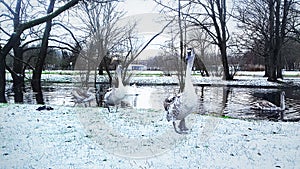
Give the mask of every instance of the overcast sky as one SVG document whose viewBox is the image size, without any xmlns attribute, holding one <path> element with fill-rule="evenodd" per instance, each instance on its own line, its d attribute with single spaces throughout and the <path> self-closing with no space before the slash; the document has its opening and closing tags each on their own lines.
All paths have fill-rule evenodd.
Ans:
<svg viewBox="0 0 300 169">
<path fill-rule="evenodd" d="M 145 43 L 150 39 L 157 33 L 161 31 L 162 27 L 163 27 L 162 22 L 156 22 L 158 21 L 156 20 L 161 18 L 156 14 L 148 14 L 151 13 L 159 13 L 158 8 L 156 3 L 152 0 L 124 0 L 126 1 L 119 4 L 120 8 L 126 12 L 125 18 L 128 19 L 132 19 L 137 20 L 137 27 L 139 34 Z M 157 49 L 161 46 L 158 46 L 163 43 L 167 40 L 165 36 L 162 35 L 158 37 L 147 47 L 146 51 L 147 50 L 151 49 L 149 50 Z M 142 55 L 145 54 L 144 52 Z"/>
<path fill-rule="evenodd" d="M 122 4 L 123 5 L 121 7 L 125 10 L 123 11 L 127 11 L 127 16 L 138 14 L 144 13 L 148 13 L 157 12 L 156 5 L 156 3 L 151 0 L 125 0 L 125 2 L 120 4 Z"/>
</svg>

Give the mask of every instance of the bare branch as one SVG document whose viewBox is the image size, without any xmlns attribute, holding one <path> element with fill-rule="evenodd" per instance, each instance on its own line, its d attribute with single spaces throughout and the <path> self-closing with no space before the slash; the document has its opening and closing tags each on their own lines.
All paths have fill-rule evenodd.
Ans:
<svg viewBox="0 0 300 169">
<path fill-rule="evenodd" d="M 56 22 L 52 24 L 54 25 L 58 25 L 62 27 L 69 32 L 73 39 L 79 47 L 80 45 L 80 44 L 75 36 L 71 30 L 64 25 L 60 23 Z"/>
<path fill-rule="evenodd" d="M 0 0 L 0 4 L 1 3 L 9 10 L 11 14 L 15 15 L 15 13 L 13 9 L 5 2 L 2 0 Z"/>
<path fill-rule="evenodd" d="M 43 23 L 54 18 L 63 12 L 76 5 L 79 1 L 80 0 L 72 0 L 70 1 L 61 7 L 59 8 L 55 11 L 43 17 L 33 20 L 27 22 L 20 25 L 20 32 L 21 32 L 27 29 L 32 27 Z"/>
<path fill-rule="evenodd" d="M 21 62 L 29 67 L 33 70 L 35 68 L 28 63 L 30 62 L 26 62 L 10 54 L 8 55 L 15 59 L 19 61 L 20 62 Z M 12 72 L 10 70 L 11 73 L 13 72 L 15 75 L 16 73 L 12 71 Z M 6 66 L 6 68 L 7 68 L 7 67 Z"/>
<path fill-rule="evenodd" d="M 171 21 L 163 27 L 161 31 L 154 35 L 143 47 L 135 56 L 135 58 L 139 56 L 142 52 L 142 51 L 146 49 L 149 44 L 157 37 L 164 32 L 164 30 L 174 21 Z"/>
</svg>

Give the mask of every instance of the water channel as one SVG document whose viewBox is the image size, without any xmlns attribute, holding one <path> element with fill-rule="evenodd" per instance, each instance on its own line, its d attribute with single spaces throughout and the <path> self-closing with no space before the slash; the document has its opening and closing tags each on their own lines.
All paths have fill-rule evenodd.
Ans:
<svg viewBox="0 0 300 169">
<path fill-rule="evenodd" d="M 197 113 L 207 115 L 221 116 L 228 118 L 253 119 L 260 120 L 283 121 L 300 121 L 300 88 L 270 88 L 248 87 L 209 86 L 195 86 L 199 99 L 199 108 Z M 166 97 L 178 90 L 177 86 L 168 85 L 170 86 L 143 86 L 131 87 L 126 101 L 131 108 L 140 109 L 151 109 L 160 110 L 164 113 L 162 103 Z M 62 106 L 74 106 L 74 101 L 71 92 L 74 88 L 74 84 L 70 83 L 52 83 L 42 87 L 46 104 Z M 285 102 L 286 106 L 286 110 L 282 112 L 266 112 L 250 109 L 250 104 L 258 100 L 267 100 L 279 106 L 280 104 L 280 93 L 285 90 L 286 96 Z M 35 94 L 28 88 L 24 94 L 24 103 L 31 104 L 35 104 Z M 13 104 L 13 93 L 8 91 L 8 102 Z M 96 107 L 96 102 L 94 101 L 91 106 Z M 78 106 L 85 106 L 83 105 L 75 105 Z"/>
</svg>

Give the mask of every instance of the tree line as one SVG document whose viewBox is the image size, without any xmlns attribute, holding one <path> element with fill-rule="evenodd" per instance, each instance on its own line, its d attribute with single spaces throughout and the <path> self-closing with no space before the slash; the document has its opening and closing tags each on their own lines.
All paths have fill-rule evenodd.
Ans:
<svg viewBox="0 0 300 169">
<path fill-rule="evenodd" d="M 23 101 L 25 70 L 29 69 L 33 72 L 30 80 L 32 89 L 36 94 L 36 100 L 38 104 L 44 104 L 43 96 L 42 92 L 41 75 L 46 62 L 50 58 L 54 59 L 53 55 L 53 51 L 61 50 L 62 56 L 71 61 L 74 69 L 82 69 L 82 86 L 87 87 L 91 71 L 99 71 L 99 75 L 105 69 L 108 73 L 110 84 L 113 80 L 109 72 L 108 65 L 113 62 L 113 58 L 117 57 L 121 61 L 124 68 L 123 80 L 128 77 L 126 69 L 155 38 L 161 34 L 168 25 L 165 26 L 145 44 L 138 43 L 139 39 L 136 37 L 135 30 L 136 22 L 119 24 L 119 22 L 125 13 L 117 8 L 119 0 L 90 0 L 92 1 L 78 0 L 62 1 L 50 0 L 48 5 L 43 1 L 38 1 L 20 0 L 9 2 L 1 0 L 0 4 L 5 8 L 1 8 L 1 17 L 0 21 L 1 25 L 1 43 L 0 47 L 1 51 L 0 60 L 0 102 L 7 102 L 5 96 L 5 89 L 6 83 L 5 74 L 5 70 L 9 71 L 13 79 L 13 84 L 14 98 L 16 103 L 22 103 Z"/>
<path fill-rule="evenodd" d="M 223 75 L 224 79 L 229 80 L 233 79 L 234 74 L 230 73 L 228 58 L 231 56 L 237 58 L 242 58 L 242 55 L 252 52 L 264 58 L 265 72 L 265 76 L 267 76 L 269 81 L 277 81 L 278 78 L 282 78 L 282 74 L 283 64 L 287 55 L 286 51 L 289 44 L 299 44 L 300 17 L 299 12 L 299 8 L 300 2 L 296 0 L 239 0 L 235 1 L 221 0 L 189 1 L 181 0 L 181 4 L 177 8 L 177 3 L 171 1 L 153 0 L 163 7 L 162 11 L 170 16 L 177 15 L 178 10 L 182 14 L 180 19 L 184 22 L 183 27 L 194 35 L 188 35 L 184 45 L 193 46 L 198 49 L 199 54 L 203 50 L 202 44 L 206 42 L 217 46 L 219 50 L 220 58 L 223 68 Z M 208 36 L 207 38 L 195 37 L 195 33 L 200 31 Z M 228 28 L 233 21 L 236 25 L 235 28 Z M 236 29 L 236 31 L 231 30 Z"/>
<path fill-rule="evenodd" d="M 10 72 L 13 79 L 13 90 L 15 94 L 15 102 L 23 102 L 24 78 L 26 69 L 32 69 L 31 87 L 36 94 L 37 103 L 44 104 L 41 86 L 41 74 L 47 60 L 53 58 L 53 51 L 61 50 L 63 56 L 75 65 L 88 68 L 85 78 L 89 78 L 89 71 L 108 71 L 107 65 L 112 62 L 114 57 L 118 57 L 125 69 L 123 76 L 123 81 L 128 75 L 126 69 L 155 38 L 168 29 L 172 35 L 173 41 L 168 43 L 165 51 L 170 51 L 167 55 L 173 56 L 182 61 L 186 52 L 186 48 L 191 47 L 195 48 L 200 60 L 201 66 L 205 68 L 203 57 L 209 45 L 215 45 L 223 70 L 223 76 L 225 80 L 232 80 L 234 75 L 230 68 L 230 56 L 240 57 L 245 55 L 262 57 L 265 68 L 265 73 L 269 81 L 275 81 L 282 76 L 283 63 L 288 54 L 294 56 L 290 45 L 299 46 L 300 29 L 299 0 L 239 0 L 235 1 L 217 0 L 194 1 L 190 0 L 165 1 L 159 0 L 153 0 L 161 9 L 161 13 L 165 14 L 166 25 L 144 45 L 140 43 L 135 31 L 136 23 L 116 24 L 124 17 L 124 12 L 117 10 L 118 0 L 75 0 L 63 1 L 51 0 L 47 3 L 43 1 L 36 1 L 22 0 L 10 1 L 0 0 L 1 9 L 0 20 L 1 27 L 0 32 L 0 102 L 6 102 L 5 93 L 6 80 L 5 75 L 6 70 Z M 235 33 L 229 26 L 232 20 L 237 24 Z M 174 39 L 180 39 L 180 45 L 176 45 Z M 113 80 L 109 72 L 108 72 L 110 84 Z"/>
</svg>

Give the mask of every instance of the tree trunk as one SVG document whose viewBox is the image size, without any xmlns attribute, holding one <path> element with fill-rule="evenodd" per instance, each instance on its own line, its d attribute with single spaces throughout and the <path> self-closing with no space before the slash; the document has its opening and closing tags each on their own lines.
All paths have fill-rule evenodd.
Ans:
<svg viewBox="0 0 300 169">
<path fill-rule="evenodd" d="M 6 65 L 5 61 L 5 57 L 3 56 L 1 44 L 0 47 L 0 103 L 7 103 L 7 101 L 5 95 L 5 87 L 6 83 L 5 72 L 5 65 Z"/>
<path fill-rule="evenodd" d="M 20 38 L 18 38 L 13 47 L 14 54 L 13 67 L 12 75 L 13 79 L 13 83 L 14 99 L 15 103 L 23 103 L 23 92 L 24 84 L 23 67 L 23 63 L 21 62 L 23 59 L 23 54 L 22 49 L 20 46 L 21 42 Z M 14 30 L 16 33 L 20 25 L 20 20 L 21 0 L 18 0 L 17 3 L 15 10 L 13 21 L 14 21 Z"/>
<path fill-rule="evenodd" d="M 226 45 L 226 41 L 222 43 L 220 47 L 221 57 L 223 68 L 224 73 L 224 77 L 222 77 L 226 80 L 232 80 L 233 78 L 233 77 L 231 74 L 230 76 L 228 63 L 227 56 Z"/>
<path fill-rule="evenodd" d="M 267 37 L 265 37 L 264 48 L 264 53 L 263 53 L 265 68 L 265 73 L 264 77 L 269 77 L 270 72 L 269 71 L 270 67 L 269 69 L 269 59 L 268 61 L 269 57 L 269 53 L 268 55 L 269 51 L 269 42 Z"/>
<path fill-rule="evenodd" d="M 32 87 L 34 92 L 36 92 L 36 98 L 37 104 L 44 104 L 43 96 L 42 92 L 41 81 L 41 76 L 43 68 L 47 54 L 48 44 L 48 40 L 49 38 L 52 25 L 52 20 L 50 20 L 46 22 L 46 25 L 42 41 L 42 43 L 39 54 L 35 69 L 33 72 L 32 83 L 31 81 Z M 48 14 L 52 12 L 54 7 L 55 0 L 51 0 L 47 11 Z"/>
<path fill-rule="evenodd" d="M 283 78 L 282 72 L 283 66 L 283 58 L 281 49 L 283 45 L 286 34 L 286 27 L 288 19 L 288 15 L 290 10 L 290 8 L 292 1 L 284 0 L 283 9 L 283 13 L 282 11 L 283 16 L 282 17 L 280 30 L 280 34 L 277 35 L 280 37 L 279 41 L 278 41 L 280 48 L 278 56 L 277 73 L 278 78 L 284 79 Z M 280 13 L 278 11 L 278 20 L 279 18 Z M 280 4 L 280 0 L 276 2 L 279 3 L 278 7 Z M 280 10 L 280 7 L 279 7 L 276 9 Z M 279 30 L 278 31 L 279 33 Z"/>
<path fill-rule="evenodd" d="M 275 57 L 277 57 L 273 54 L 275 54 L 274 44 L 275 42 L 274 25 L 274 4 L 273 0 L 269 0 L 268 4 L 269 8 L 269 42 L 269 53 L 268 57 L 269 73 L 268 81 L 275 81 L 277 80 L 276 73 L 276 66 Z"/>
<path fill-rule="evenodd" d="M 23 58 L 22 48 L 19 47 L 20 43 L 16 43 L 15 47 L 13 48 L 15 57 L 13 61 L 13 76 L 12 74 L 13 79 L 13 83 L 14 99 L 15 103 L 23 103 L 23 98 L 24 84 L 23 67 L 23 63 L 20 61 L 24 59 Z"/>
<path fill-rule="evenodd" d="M 268 58 L 266 55 L 265 60 L 265 73 L 263 77 L 269 77 L 269 73 L 270 75 L 269 70 L 268 62 Z"/>
<path fill-rule="evenodd" d="M 179 29 L 180 33 L 179 31 L 180 41 L 180 51 L 179 68 L 178 73 L 179 85 L 180 87 L 179 92 L 183 92 L 184 88 L 184 74 L 185 76 L 184 69 L 184 59 L 185 61 L 184 56 L 185 56 L 184 52 L 183 37 L 182 23 L 181 16 L 181 5 L 180 0 L 178 0 L 178 23 Z"/>
<path fill-rule="evenodd" d="M 219 46 L 221 55 L 221 59 L 223 67 L 224 75 L 223 73 L 224 77 L 222 77 L 226 80 L 231 80 L 233 79 L 233 75 L 230 75 L 229 70 L 228 62 L 227 57 L 227 39 L 226 22 L 226 0 L 221 0 L 221 3 L 219 7 L 219 13 L 220 25 L 221 33 L 219 33 Z M 219 26 L 217 25 L 219 24 L 215 23 L 215 27 Z"/>
<path fill-rule="evenodd" d="M 15 42 L 17 42 L 20 38 L 20 34 L 14 33 L 11 36 L 11 37 L 5 46 L 2 48 L 0 56 L 0 102 L 3 103 L 7 103 L 7 101 L 5 95 L 6 77 L 5 71 L 6 63 L 6 56 L 13 47 Z"/>
<path fill-rule="evenodd" d="M 280 54 L 281 48 L 281 42 L 280 27 L 281 23 L 280 18 L 280 12 L 281 0 L 276 0 L 276 4 L 275 17 L 275 41 L 274 58 L 275 59 L 274 61 L 276 68 L 275 66 L 276 76 L 276 81 L 278 77 L 279 79 L 278 72 L 281 72 Z"/>
<path fill-rule="evenodd" d="M 277 60 L 278 60 L 277 63 L 277 78 L 279 78 L 283 79 L 282 68 L 283 70 L 283 65 L 282 61 L 283 63 L 282 56 L 281 52 L 279 52 Z"/>
</svg>

